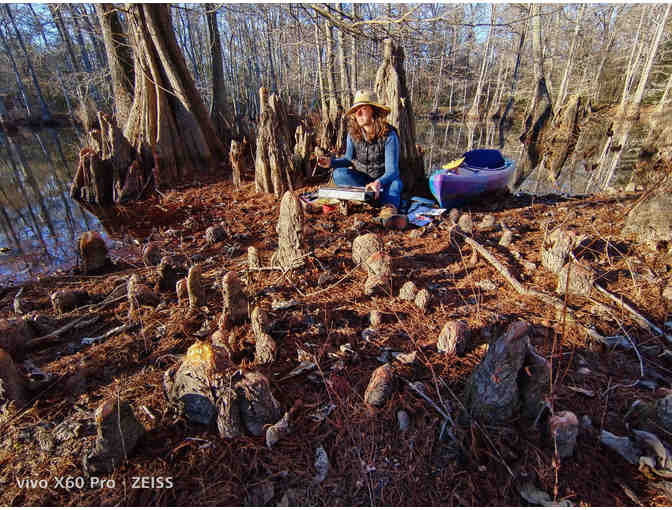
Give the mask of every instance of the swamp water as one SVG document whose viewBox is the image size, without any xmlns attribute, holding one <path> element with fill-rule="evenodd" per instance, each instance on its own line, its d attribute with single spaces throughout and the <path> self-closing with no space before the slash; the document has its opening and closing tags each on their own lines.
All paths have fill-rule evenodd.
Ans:
<svg viewBox="0 0 672 510">
<path fill-rule="evenodd" d="M 13 137 L 14 146 L 10 148 L 6 136 L 0 137 L 0 285 L 16 284 L 75 265 L 77 261 L 76 246 L 81 233 L 88 230 L 103 231 L 98 220 L 69 197 L 69 188 L 77 163 L 79 142 L 73 129 L 43 129 L 35 132 L 23 130 Z M 107 243 L 112 240 L 103 233 Z"/>
<path fill-rule="evenodd" d="M 123 246 L 118 234 L 106 232 L 98 218 L 69 197 L 69 188 L 77 165 L 80 143 L 73 129 L 43 129 L 38 132 L 24 131 L 13 138 L 24 164 L 17 161 L 12 164 L 6 137 L 0 138 L 0 285 L 6 286 L 18 284 L 36 277 L 71 268 L 77 263 L 77 242 L 82 232 L 93 230 L 101 232 L 112 253 Z M 519 160 L 521 148 L 517 126 L 503 133 L 503 148 L 499 148 L 499 133 L 485 125 L 479 125 L 470 130 L 464 123 L 453 121 L 441 122 L 419 119 L 416 123 L 416 140 L 425 150 L 424 160 L 428 175 L 443 164 L 462 155 L 471 142 L 474 148 L 498 148 L 508 159 Z M 553 186 L 544 179 L 536 180 L 534 174 L 522 185 L 521 191 L 538 194 L 559 193 L 570 195 L 585 193 L 590 176 L 580 162 L 574 172 L 564 172 L 558 186 Z M 614 180 L 619 184 L 632 168 L 641 140 L 631 140 L 629 151 L 624 155 Z M 16 146 L 13 151 L 16 160 Z"/>
</svg>

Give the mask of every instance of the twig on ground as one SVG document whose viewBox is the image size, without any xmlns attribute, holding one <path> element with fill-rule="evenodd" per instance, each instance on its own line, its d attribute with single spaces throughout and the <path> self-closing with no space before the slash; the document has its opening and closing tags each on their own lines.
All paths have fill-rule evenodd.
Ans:
<svg viewBox="0 0 672 510">
<path fill-rule="evenodd" d="M 629 342 L 633 348 L 638 358 L 640 365 L 640 372 L 641 378 L 645 378 L 644 365 L 643 360 L 639 351 L 634 341 L 630 337 L 627 333 L 621 322 L 616 316 L 610 309 L 606 309 L 606 310 L 616 322 L 626 338 Z M 596 302 L 596 300 L 592 300 Z"/>
<path fill-rule="evenodd" d="M 96 314 L 90 314 L 78 318 L 49 334 L 29 340 L 25 346 L 26 351 L 38 350 L 55 340 L 61 335 L 77 326 L 88 326 L 100 319 L 100 316 Z"/>
<path fill-rule="evenodd" d="M 665 339 L 668 343 L 672 343 L 672 337 L 664 332 L 654 324 L 643 316 L 632 307 L 623 301 L 623 299 L 614 295 L 596 283 L 594 283 L 595 289 L 609 298 L 631 314 L 636 321 L 642 326 L 651 330 Z"/>
<path fill-rule="evenodd" d="M 99 341 L 104 340 L 110 337 L 120 333 L 124 332 L 133 328 L 139 325 L 139 322 L 135 321 L 130 322 L 116 327 L 99 336 L 93 337 L 86 337 L 81 339 L 81 343 L 86 343 L 84 344 L 90 345 Z"/>
<path fill-rule="evenodd" d="M 417 385 L 412 383 L 403 377 L 399 376 L 405 383 L 426 401 L 449 423 L 453 429 L 456 429 L 456 425 L 454 421 L 447 410 L 444 409 L 437 404 L 427 395 Z M 448 432 L 452 439 L 457 442 L 456 438 L 453 431 L 449 429 Z"/>
</svg>

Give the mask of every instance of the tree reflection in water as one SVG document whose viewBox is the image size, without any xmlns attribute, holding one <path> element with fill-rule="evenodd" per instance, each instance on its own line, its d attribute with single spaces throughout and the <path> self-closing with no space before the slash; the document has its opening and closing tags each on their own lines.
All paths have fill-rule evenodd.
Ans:
<svg viewBox="0 0 672 510">
<path fill-rule="evenodd" d="M 17 284 L 43 274 L 71 267 L 77 263 L 76 244 L 80 234 L 90 229 L 103 230 L 99 221 L 76 202 L 70 199 L 68 192 L 77 149 L 79 143 L 72 129 L 58 129 L 50 128 L 39 131 L 18 129 L 10 133 L 0 133 L 0 284 Z"/>
</svg>

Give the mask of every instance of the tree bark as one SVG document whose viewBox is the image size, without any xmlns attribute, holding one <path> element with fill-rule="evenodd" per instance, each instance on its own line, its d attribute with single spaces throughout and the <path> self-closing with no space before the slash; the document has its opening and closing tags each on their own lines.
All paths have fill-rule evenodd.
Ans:
<svg viewBox="0 0 672 510">
<path fill-rule="evenodd" d="M 93 162 L 92 151 L 101 161 L 113 157 L 112 166 L 118 174 L 103 179 L 104 185 L 114 187 L 95 194 L 97 200 L 107 200 L 112 196 L 119 200 L 134 194 L 127 186 L 133 183 L 132 189 L 141 184 L 144 191 L 151 173 L 156 187 L 173 185 L 187 179 L 198 169 L 211 169 L 228 155 L 216 133 L 204 104 L 187 69 L 184 58 L 177 45 L 168 6 L 164 4 L 132 4 L 128 10 L 128 22 L 134 53 L 135 78 L 133 100 L 122 135 L 116 127 L 104 126 L 94 137 L 101 137 L 97 147 L 85 149 L 80 156 L 80 165 L 71 190 L 73 196 L 83 198 L 82 185 L 95 179 L 93 175 L 86 175 L 89 170 L 97 174 L 99 165 Z M 112 157 L 107 148 L 121 151 Z M 108 55 L 114 52 L 108 49 Z"/>
<path fill-rule="evenodd" d="M 428 185 L 424 175 L 424 166 L 423 159 L 416 146 L 415 127 L 415 122 L 412 103 L 409 97 L 406 82 L 404 67 L 404 50 L 390 39 L 386 39 L 384 45 L 384 59 L 377 72 L 375 83 L 375 90 L 380 101 L 392 109 L 387 120 L 398 130 L 400 140 L 399 165 L 404 194 L 409 195 L 425 192 Z"/>
<path fill-rule="evenodd" d="M 543 56 L 543 49 L 541 33 L 540 4 L 532 4 L 530 9 L 532 18 L 533 47 L 535 91 L 530 109 L 525 119 L 524 129 L 520 139 L 524 146 L 523 157 L 515 170 L 511 185 L 516 188 L 538 167 L 543 149 L 543 138 L 550 125 L 551 120 L 553 116 L 552 103 L 545 79 Z"/>
<path fill-rule="evenodd" d="M 354 32 L 351 36 L 351 71 L 350 75 L 351 83 L 350 85 L 351 89 L 351 95 L 354 97 L 358 88 L 358 79 L 356 62 L 357 54 L 357 40 Z M 359 11 L 359 4 L 355 3 L 352 4 L 353 18 L 355 21 L 358 19 Z"/>
<path fill-rule="evenodd" d="M 81 56 L 85 71 L 89 73 L 93 72 L 93 68 L 86 45 L 84 41 L 83 36 L 76 12 L 75 11 L 75 7 L 71 4 L 67 4 L 69 9 L 71 18 L 75 28 L 75 32 L 78 44 L 79 44 Z"/>
<path fill-rule="evenodd" d="M 206 6 L 206 14 L 210 47 L 210 51 L 212 82 L 212 101 L 209 113 L 219 137 L 223 139 L 225 147 L 227 140 L 231 138 L 230 132 L 228 128 L 225 114 L 227 110 L 226 101 L 226 94 L 223 63 L 222 56 L 222 49 L 220 35 L 217 23 L 217 11 Z"/>
<path fill-rule="evenodd" d="M 75 125 L 73 112 L 68 92 L 63 82 L 63 77 L 61 71 L 60 65 L 56 63 L 56 73 L 66 105 L 71 122 Z M 46 49 L 48 45 L 43 26 L 34 9 L 32 4 L 28 4 L 35 22 L 39 29 L 40 35 L 43 43 Z M 80 129 L 77 127 L 78 133 Z M 60 151 L 60 144 L 59 149 Z"/>
<path fill-rule="evenodd" d="M 618 165 L 621 156 L 626 146 L 633 123 L 639 119 L 642 99 L 644 91 L 664 30 L 665 26 L 672 4 L 667 4 L 663 16 L 659 20 L 655 35 L 650 45 L 646 61 L 639 80 L 637 88 L 632 98 L 624 97 L 621 105 L 622 109 L 618 113 L 615 121 L 614 134 L 615 144 L 611 148 L 611 139 L 606 143 L 600 162 L 600 177 L 604 176 L 601 185 L 602 190 L 608 187 Z M 656 19 L 653 11 L 657 6 L 651 5 L 651 19 Z M 607 152 L 607 147 L 612 149 Z"/>
<path fill-rule="evenodd" d="M 352 97 L 349 86 L 349 80 L 346 60 L 345 56 L 344 39 L 343 31 L 339 29 L 337 34 L 338 48 L 339 65 L 341 93 L 340 96 L 340 102 L 344 110 L 348 109 L 352 103 Z"/>
<path fill-rule="evenodd" d="M 255 169 L 255 187 L 258 192 L 272 193 L 279 199 L 287 189 L 291 191 L 299 184 L 299 178 L 293 167 L 291 138 L 287 123 L 287 115 L 284 104 L 276 94 L 268 95 L 268 91 L 262 87 L 259 92 L 261 110 L 259 120 Z"/>
<path fill-rule="evenodd" d="M 132 53 L 126 35 L 123 31 L 117 10 L 113 4 L 104 4 L 96 4 L 96 10 L 100 23 L 110 71 L 113 89 L 116 121 L 119 125 L 126 125 L 133 100 L 133 92 L 134 74 Z"/>
</svg>

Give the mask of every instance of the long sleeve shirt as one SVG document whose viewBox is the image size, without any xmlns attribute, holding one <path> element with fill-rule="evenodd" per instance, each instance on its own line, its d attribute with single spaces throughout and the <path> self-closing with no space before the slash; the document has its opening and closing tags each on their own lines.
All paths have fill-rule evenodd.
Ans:
<svg viewBox="0 0 672 510">
<path fill-rule="evenodd" d="M 399 179 L 399 140 L 395 131 L 391 128 L 385 142 L 385 171 L 383 175 L 377 179 L 383 187 L 387 187 L 394 180 Z M 331 168 L 343 168 L 352 166 L 352 160 L 356 157 L 354 144 L 349 134 L 346 141 L 346 151 L 344 157 L 340 158 L 332 158 Z"/>
</svg>

